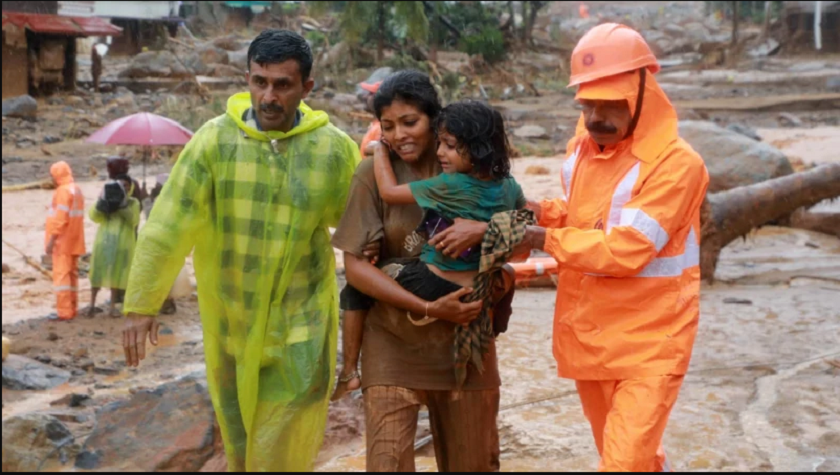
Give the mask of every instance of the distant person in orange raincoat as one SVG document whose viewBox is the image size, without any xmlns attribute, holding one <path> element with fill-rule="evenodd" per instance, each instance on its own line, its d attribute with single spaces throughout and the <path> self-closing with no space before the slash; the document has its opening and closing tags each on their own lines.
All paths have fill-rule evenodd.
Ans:
<svg viewBox="0 0 840 475">
<path fill-rule="evenodd" d="M 530 204 L 539 217 L 539 227 L 528 228 L 522 254 L 534 248 L 546 250 L 559 264 L 553 345 L 559 376 L 574 379 L 601 458 L 601 471 L 669 471 L 661 440 L 688 367 L 698 325 L 700 281 L 700 210 L 710 178 L 701 157 L 679 137 L 676 111 L 652 75 L 661 69 L 647 44 L 634 29 L 609 22 L 592 28 L 580 41 L 572 53 L 570 86 L 578 86 L 576 98 L 584 109 L 574 138 L 569 142 L 560 180 L 561 198 Z"/>
<path fill-rule="evenodd" d="M 74 182 L 72 172 L 67 162 L 61 161 L 51 165 L 50 172 L 57 187 L 52 199 L 52 203 L 46 223 L 45 248 L 46 255 L 52 257 L 53 284 L 57 299 L 57 313 L 50 316 L 51 319 L 70 320 L 77 316 L 78 300 L 78 258 L 85 253 L 84 225 L 85 205 L 81 190 Z"/>
<path fill-rule="evenodd" d="M 374 148 L 369 146 L 371 142 L 379 141 L 382 135 L 380 123 L 378 119 L 374 119 L 363 138 L 360 145 L 360 151 L 363 158 L 369 158 L 373 156 Z M 366 83 L 360 83 L 359 86 L 367 92 L 364 99 L 367 111 L 373 114 L 373 98 L 383 81 L 380 81 L 372 84 Z"/>
<path fill-rule="evenodd" d="M 589 10 L 587 5 L 583 2 L 581 2 L 579 6 L 579 16 L 583 19 L 588 19 L 590 15 L 589 14 Z"/>
</svg>

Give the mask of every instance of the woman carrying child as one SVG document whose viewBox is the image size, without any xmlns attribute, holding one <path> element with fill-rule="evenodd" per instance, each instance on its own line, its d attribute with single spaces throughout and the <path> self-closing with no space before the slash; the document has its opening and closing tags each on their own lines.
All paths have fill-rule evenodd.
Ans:
<svg viewBox="0 0 840 475">
<path fill-rule="evenodd" d="M 470 294 L 477 267 L 475 254 L 449 260 L 426 244 L 425 233 L 417 232 L 418 225 L 433 234 L 456 218 L 489 221 L 489 212 L 512 210 L 524 206 L 521 190 L 510 177 L 507 144 L 500 115 L 479 104 L 450 106 L 439 124 L 440 147 L 434 130 L 441 110 L 437 95 L 427 76 L 415 71 L 401 71 L 384 81 L 373 102 L 383 130 L 383 142 L 374 160 L 363 161 L 356 172 L 344 216 L 334 236 L 332 245 L 344 251 L 349 288 L 342 293 L 342 307 L 345 311 L 344 334 L 345 364 L 339 392 L 363 387 L 367 430 L 367 471 L 414 471 L 414 437 L 420 405 L 428 406 L 439 471 L 498 471 L 499 449 L 497 422 L 500 383 L 494 341 L 482 356 L 483 371 L 470 371 L 461 385 L 456 381 L 453 349 L 457 327 L 471 322 L 481 311 L 481 302 L 464 303 L 460 299 Z M 385 264 L 382 271 L 362 256 L 365 245 L 382 240 L 380 261 Z M 468 239 L 473 249 L 480 246 L 485 228 L 479 227 Z M 360 340 L 363 347 L 361 383 L 356 368 Z"/>
</svg>

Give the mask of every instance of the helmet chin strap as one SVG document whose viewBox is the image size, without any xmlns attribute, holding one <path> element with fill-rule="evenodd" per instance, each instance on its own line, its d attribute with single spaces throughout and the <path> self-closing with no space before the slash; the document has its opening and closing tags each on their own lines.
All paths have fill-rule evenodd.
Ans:
<svg viewBox="0 0 840 475">
<path fill-rule="evenodd" d="M 640 79 L 638 95 L 634 114 L 626 134 L 622 140 L 629 138 L 634 132 L 639 120 L 643 103 L 646 79 L 646 67 L 644 67 L 639 69 Z"/>
</svg>

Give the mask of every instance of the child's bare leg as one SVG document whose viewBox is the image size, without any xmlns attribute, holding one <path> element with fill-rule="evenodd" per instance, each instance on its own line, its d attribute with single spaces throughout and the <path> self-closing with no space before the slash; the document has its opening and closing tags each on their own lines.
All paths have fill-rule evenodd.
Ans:
<svg viewBox="0 0 840 475">
<path fill-rule="evenodd" d="M 96 305 L 96 300 L 99 289 L 100 288 L 95 288 L 95 287 L 91 289 L 91 299 L 90 304 L 87 315 L 89 318 L 93 318 L 95 315 L 96 308 L 95 303 Z"/>
<path fill-rule="evenodd" d="M 344 359 L 343 368 L 340 374 L 332 400 L 334 401 L 339 399 L 349 392 L 353 391 L 361 387 L 361 382 L 358 371 L 358 362 L 360 355 L 363 336 L 364 321 L 367 315 L 367 310 L 346 310 L 344 313 L 344 319 L 342 327 L 343 333 L 343 351 Z"/>
</svg>

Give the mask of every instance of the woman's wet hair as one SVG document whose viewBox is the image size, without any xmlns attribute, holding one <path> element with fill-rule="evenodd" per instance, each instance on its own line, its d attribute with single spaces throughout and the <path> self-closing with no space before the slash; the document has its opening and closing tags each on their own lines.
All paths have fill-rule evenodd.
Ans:
<svg viewBox="0 0 840 475">
<path fill-rule="evenodd" d="M 402 70 L 388 77 L 381 85 L 374 97 L 373 106 L 377 119 L 381 119 L 381 115 L 384 108 L 390 106 L 393 102 L 398 100 L 414 106 L 427 115 L 432 124 L 442 110 L 438 94 L 431 82 L 429 76 L 416 70 Z"/>
<path fill-rule="evenodd" d="M 510 176 L 510 145 L 505 131 L 503 118 L 497 110 L 481 102 L 468 100 L 456 102 L 449 105 L 442 110 L 436 121 L 436 128 L 438 132 L 444 131 L 456 138 L 458 151 L 470 160 L 477 175 L 497 179 L 502 179 Z"/>
</svg>

